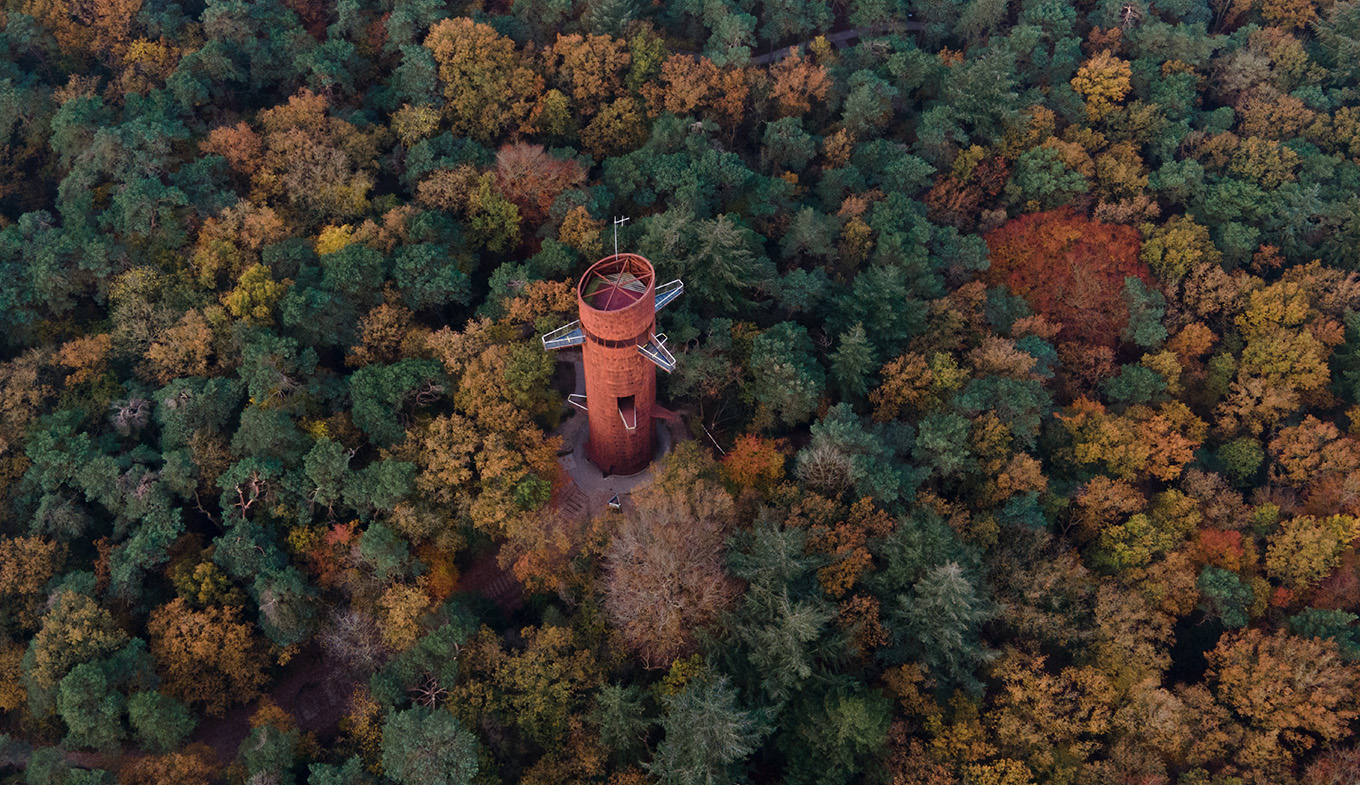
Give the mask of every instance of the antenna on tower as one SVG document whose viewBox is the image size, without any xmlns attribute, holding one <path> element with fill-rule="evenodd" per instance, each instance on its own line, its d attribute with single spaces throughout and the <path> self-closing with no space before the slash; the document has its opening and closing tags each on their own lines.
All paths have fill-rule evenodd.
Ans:
<svg viewBox="0 0 1360 785">
<path fill-rule="evenodd" d="M 620 225 L 627 222 L 630 218 L 626 216 L 622 217 L 617 217 L 613 219 L 614 229 L 614 244 L 615 256 L 618 257 L 618 229 Z"/>
</svg>

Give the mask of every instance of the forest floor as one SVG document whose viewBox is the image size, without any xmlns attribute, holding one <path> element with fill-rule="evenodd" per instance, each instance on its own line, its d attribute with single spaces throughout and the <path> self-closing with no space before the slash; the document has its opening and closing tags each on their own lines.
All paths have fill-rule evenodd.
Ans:
<svg viewBox="0 0 1360 785">
<path fill-rule="evenodd" d="M 301 732 L 314 734 L 320 741 L 333 736 L 338 729 L 340 720 L 346 714 L 356 682 L 344 674 L 347 670 L 328 662 L 319 649 L 315 646 L 305 649 L 288 662 L 282 675 L 269 691 L 267 698 L 294 718 Z M 240 746 L 250 733 L 249 718 L 259 709 L 259 700 L 237 707 L 220 718 L 210 718 L 199 726 L 190 741 L 205 744 L 214 750 L 219 765 L 224 766 L 236 758 Z"/>
</svg>

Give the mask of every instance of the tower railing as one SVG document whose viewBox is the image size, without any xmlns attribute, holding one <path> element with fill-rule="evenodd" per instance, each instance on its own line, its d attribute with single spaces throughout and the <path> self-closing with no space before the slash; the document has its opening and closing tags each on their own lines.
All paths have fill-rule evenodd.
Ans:
<svg viewBox="0 0 1360 785">
<path fill-rule="evenodd" d="M 542 340 L 545 350 L 554 350 L 582 344 L 586 340 L 580 321 L 576 320 L 560 328 L 544 334 Z"/>
<path fill-rule="evenodd" d="M 651 335 L 647 342 L 638 345 L 638 352 L 668 373 L 674 371 L 677 362 L 665 345 L 666 335 Z"/>
<path fill-rule="evenodd" d="M 655 292 L 655 306 L 654 310 L 658 311 L 675 299 L 682 293 L 684 289 L 683 282 L 679 278 L 656 287 Z"/>
</svg>

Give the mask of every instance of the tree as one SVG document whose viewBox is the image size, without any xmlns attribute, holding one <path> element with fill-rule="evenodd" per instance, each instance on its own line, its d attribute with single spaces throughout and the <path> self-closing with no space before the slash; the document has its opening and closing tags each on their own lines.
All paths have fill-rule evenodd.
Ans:
<svg viewBox="0 0 1360 785">
<path fill-rule="evenodd" d="M 804 129 L 802 121 L 796 117 L 789 117 L 767 123 L 760 148 L 760 157 L 762 165 L 777 175 L 782 169 L 797 173 L 802 172 L 815 156 L 817 151 L 816 140 Z"/>
<path fill-rule="evenodd" d="M 332 218 L 342 220 L 358 216 L 366 209 L 368 194 L 374 183 L 372 171 L 377 150 L 373 137 L 348 122 L 327 115 L 327 99 L 304 89 L 283 105 L 264 110 L 258 116 L 263 132 L 264 153 L 252 181 L 261 193 L 286 197 L 286 203 L 314 226 Z"/>
<path fill-rule="evenodd" d="M 4 608 L 8 621 L 6 629 L 12 625 L 18 629 L 8 630 L 13 634 L 22 629 L 31 629 L 37 626 L 47 598 L 42 595 L 42 589 L 58 572 L 64 560 L 64 548 L 60 543 L 36 537 L 0 538 L 0 608 Z"/>
<path fill-rule="evenodd" d="M 664 737 L 657 747 L 647 771 L 667 785 L 721 785 L 735 780 L 731 767 L 755 751 L 762 730 L 753 715 L 739 707 L 736 694 L 724 676 L 706 676 L 692 680 L 679 694 L 665 700 L 666 712 L 661 721 Z"/>
<path fill-rule="evenodd" d="M 394 255 L 392 277 L 405 304 L 414 310 L 420 311 L 437 308 L 452 303 L 466 304 L 468 296 L 469 282 L 467 276 L 455 265 L 446 263 L 450 253 L 449 249 L 434 243 L 403 244 Z"/>
<path fill-rule="evenodd" d="M 644 695 L 640 687 L 635 685 L 604 684 L 597 693 L 592 717 L 600 728 L 601 743 L 614 751 L 617 756 L 625 758 L 638 751 L 642 746 L 650 729 L 655 723 L 655 718 L 648 716 Z"/>
<path fill-rule="evenodd" d="M 918 659 L 926 665 L 939 688 L 956 687 L 975 689 L 979 686 L 975 670 L 994 656 L 979 639 L 979 625 L 992 616 L 992 609 L 957 561 L 932 567 L 916 582 L 910 595 L 902 596 L 891 609 L 888 617 L 894 638 L 895 658 Z"/>
<path fill-rule="evenodd" d="M 633 60 L 625 40 L 605 35 L 563 35 L 559 33 L 555 42 L 545 53 L 546 66 L 553 79 L 573 100 L 580 115 L 585 118 L 593 117 L 603 106 L 623 94 L 623 77 Z"/>
<path fill-rule="evenodd" d="M 33 637 L 25 657 L 26 669 L 34 684 L 43 689 L 54 689 L 76 666 L 100 660 L 113 654 L 129 640 L 127 634 L 115 624 L 112 616 L 89 597 L 68 589 L 60 592 L 44 617 L 41 628 Z"/>
<path fill-rule="evenodd" d="M 664 212 L 648 217 L 644 225 L 644 233 L 638 241 L 638 252 L 651 258 L 669 259 L 668 271 L 685 282 L 686 304 L 695 303 L 697 311 L 730 314 L 748 306 L 750 294 L 773 280 L 775 274 L 772 263 L 764 256 L 760 237 L 734 215 L 725 213 L 711 220 L 699 220 L 692 211 L 683 207 L 673 207 Z"/>
<path fill-rule="evenodd" d="M 278 782 L 287 785 L 293 784 L 292 771 L 301 734 L 290 718 L 266 698 L 261 707 L 251 718 L 252 731 L 241 743 L 238 749 L 238 762 L 243 765 L 251 779 Z"/>
<path fill-rule="evenodd" d="M 128 698 L 127 709 L 129 722 L 144 747 L 155 753 L 166 753 L 178 748 L 193 729 L 196 723 L 195 718 L 183 703 L 161 692 L 139 692 Z"/>
<path fill-rule="evenodd" d="M 161 785 L 168 782 L 181 783 L 185 785 L 209 785 L 219 770 L 212 749 L 203 744 L 193 744 L 180 751 L 158 756 L 145 756 L 133 759 L 119 771 L 119 783 L 129 785 Z"/>
<path fill-rule="evenodd" d="M 598 159 L 623 155 L 640 147 L 647 140 L 647 128 L 642 117 L 641 108 L 634 99 L 625 96 L 609 104 L 581 130 L 581 142 L 584 149 Z"/>
<path fill-rule="evenodd" d="M 1068 205 L 1077 195 L 1088 192 L 1089 184 L 1083 175 L 1070 167 L 1057 150 L 1047 147 L 1036 147 L 1024 152 L 1018 159 L 1005 188 L 1006 202 L 1028 210 L 1050 210 Z"/>
<path fill-rule="evenodd" d="M 519 142 L 504 146 L 497 152 L 495 173 L 497 186 L 501 194 L 519 208 L 520 214 L 531 227 L 539 225 L 547 218 L 554 201 L 565 191 L 580 186 L 584 181 L 586 175 L 577 161 L 565 160 L 547 154 L 542 146 Z"/>
<path fill-rule="evenodd" d="M 805 700 L 786 716 L 792 726 L 780 741 L 788 764 L 785 769 L 788 782 L 830 785 L 856 781 L 884 748 L 892 715 L 892 701 L 886 696 L 875 692 L 843 689 L 830 690 L 818 699 Z"/>
<path fill-rule="evenodd" d="M 266 680 L 262 667 L 263 651 L 250 627 L 239 620 L 239 609 L 210 607 L 200 611 L 191 610 L 182 599 L 176 599 L 152 611 L 148 625 L 151 641 L 151 651 L 163 680 L 163 687 L 169 695 L 186 703 L 202 705 L 211 716 L 222 716 L 232 704 L 252 700 Z"/>
<path fill-rule="evenodd" d="M 353 401 L 353 416 L 355 425 L 366 432 L 375 443 L 386 446 L 399 441 L 404 437 L 404 431 L 396 417 L 403 404 L 413 399 L 418 403 L 428 403 L 443 393 L 442 376 L 438 364 L 427 360 L 407 359 L 391 365 L 369 365 L 359 369 L 350 378 L 350 394 Z"/>
<path fill-rule="evenodd" d="M 548 750 L 558 750 L 564 746 L 574 717 L 581 709 L 588 691 L 596 687 L 602 679 L 592 652 L 574 647 L 570 630 L 563 627 L 546 626 L 539 628 L 524 628 L 521 632 L 527 644 L 523 652 L 509 657 L 498 664 L 493 679 L 499 693 L 496 703 L 501 712 L 528 738 Z"/>
<path fill-rule="evenodd" d="M 510 39 L 501 36 L 491 27 L 466 18 L 440 20 L 432 26 L 423 44 L 435 58 L 446 101 L 444 111 L 453 133 L 486 142 L 494 140 L 506 131 L 530 132 L 533 107 L 544 86 L 542 78 L 527 66 Z"/>
<path fill-rule="evenodd" d="M 1302 487 L 1319 479 L 1336 474 L 1348 474 L 1360 467 L 1360 452 L 1355 441 L 1348 437 L 1344 438 L 1334 423 L 1322 421 L 1309 414 L 1297 425 L 1280 429 L 1266 447 L 1271 460 L 1270 480 L 1294 487 Z"/>
<path fill-rule="evenodd" d="M 1111 683 L 1097 669 L 1086 667 L 1047 668 L 1044 656 L 1034 656 L 1009 648 L 991 670 L 1002 686 L 983 720 L 1000 748 L 999 753 L 1012 762 L 1022 761 L 1040 777 L 1064 778 L 1075 773 L 1080 762 L 1089 759 L 1099 746 L 1099 739 L 1111 730 L 1112 705 L 1117 701 Z"/>
<path fill-rule="evenodd" d="M 113 688 L 104 670 L 96 663 L 86 663 L 77 666 L 61 680 L 56 707 L 69 731 L 64 743 L 73 747 L 91 747 L 104 752 L 116 752 L 125 733 L 122 719 L 125 703 L 123 695 Z"/>
<path fill-rule="evenodd" d="M 1147 406 L 1134 406 L 1120 416 L 1109 415 L 1102 405 L 1082 398 L 1069 407 L 1069 414 L 1059 413 L 1057 418 L 1073 439 L 1071 456 L 1076 465 L 1101 464 L 1113 476 L 1126 480 L 1143 474 L 1165 480 L 1173 480 L 1194 457 L 1194 450 L 1205 438 L 1207 426 L 1178 401 L 1168 402 L 1155 409 Z"/>
<path fill-rule="evenodd" d="M 861 398 L 869 391 L 869 375 L 876 366 L 872 348 L 868 341 L 864 327 L 858 322 L 850 331 L 841 335 L 837 350 L 830 358 L 833 372 L 843 396 L 850 399 Z"/>
<path fill-rule="evenodd" d="M 151 344 L 146 353 L 151 377 L 161 384 L 167 384 L 177 378 L 189 376 L 209 376 L 215 345 L 215 337 L 209 315 L 220 318 L 222 309 L 208 308 L 206 314 L 196 309 L 188 310 L 174 326 L 167 330 Z"/>
<path fill-rule="evenodd" d="M 1305 288 L 1297 281 L 1281 280 L 1267 287 L 1250 292 L 1245 310 L 1234 320 L 1248 344 L 1243 350 L 1238 370 L 1238 380 L 1259 379 L 1268 387 L 1296 391 L 1315 390 L 1329 382 L 1329 372 L 1326 365 L 1327 349 L 1307 327 L 1312 320 L 1309 299 Z"/>
<path fill-rule="evenodd" d="M 696 632 L 712 622 L 735 600 L 739 588 L 721 566 L 720 555 L 734 515 L 732 500 L 721 486 L 709 480 L 699 480 L 689 487 L 654 486 L 650 493 L 637 496 L 612 536 L 604 561 L 607 578 L 604 607 L 611 620 L 619 627 L 626 645 L 649 667 L 663 667 L 694 649 Z M 674 465 L 683 459 L 679 452 L 667 460 Z"/>
<path fill-rule="evenodd" d="M 812 343 L 805 328 L 792 322 L 782 322 L 756 336 L 752 342 L 749 368 L 752 379 L 747 389 L 752 399 L 766 410 L 766 423 L 772 426 L 776 419 L 784 425 L 793 426 L 804 422 L 811 416 L 823 391 L 825 374 L 812 355 Z"/>
<path fill-rule="evenodd" d="M 733 675 L 743 693 L 759 696 L 760 702 L 774 712 L 786 705 L 808 682 L 844 652 L 843 644 L 833 633 L 831 623 L 836 615 L 835 608 L 827 602 L 817 580 L 817 569 L 826 561 L 822 555 L 808 552 L 806 530 L 796 527 L 778 527 L 764 520 L 751 531 L 735 535 L 729 558 L 734 573 L 749 584 L 735 611 L 725 620 L 723 641 L 718 653 L 724 671 Z"/>
<path fill-rule="evenodd" d="M 894 102 L 899 96 L 898 91 L 890 84 L 864 69 L 853 74 L 847 82 L 848 93 L 843 104 L 842 121 L 844 128 L 858 139 L 871 139 L 880 135 L 893 117 L 892 107 Z"/>
<path fill-rule="evenodd" d="M 772 81 L 771 94 L 777 103 L 779 116 L 787 118 L 795 118 L 803 116 L 811 110 L 813 101 L 824 101 L 828 95 L 831 85 L 827 70 L 820 64 L 815 65 L 805 58 L 800 51 L 795 51 L 771 67 L 769 73 Z"/>
<path fill-rule="evenodd" d="M 728 480 L 741 488 L 752 488 L 763 493 L 769 492 L 783 478 L 786 455 L 780 448 L 780 443 L 751 434 L 739 436 L 731 449 L 727 451 L 722 460 L 723 471 Z"/>
<path fill-rule="evenodd" d="M 1351 697 L 1357 685 L 1356 666 L 1343 664 L 1335 641 L 1297 638 L 1286 634 L 1265 634 L 1255 628 L 1224 635 L 1215 649 L 1206 655 L 1210 667 L 1209 676 L 1218 699 L 1252 728 L 1276 737 L 1289 750 L 1306 751 L 1321 741 L 1333 741 L 1350 735 L 1348 723 L 1360 713 Z"/>
<path fill-rule="evenodd" d="M 1071 86 L 1086 99 L 1086 110 L 1088 119 L 1095 122 L 1104 118 L 1115 110 L 1117 105 L 1130 91 L 1131 66 L 1128 62 L 1114 56 L 1108 49 L 1091 58 L 1078 69 L 1077 74 L 1071 81 Z"/>
<path fill-rule="evenodd" d="M 1270 574 L 1292 590 L 1304 590 L 1329 575 L 1340 562 L 1342 551 L 1360 535 L 1360 522 L 1348 515 L 1333 515 L 1321 520 L 1311 516 L 1301 516 L 1286 520 L 1275 535 L 1271 537 L 1266 556 L 1266 567 Z"/>
<path fill-rule="evenodd" d="M 391 714 L 382 730 L 382 764 L 384 773 L 402 785 L 468 785 L 479 771 L 478 753 L 479 746 L 475 737 L 465 729 L 453 715 L 443 710 L 415 707 Z"/>
<path fill-rule="evenodd" d="M 1238 628 L 1245 627 L 1250 619 L 1248 611 L 1255 598 L 1251 588 L 1240 580 L 1237 574 L 1214 566 L 1206 566 L 1200 574 L 1196 584 L 1204 599 L 1200 607 L 1208 613 L 1221 620 L 1225 627 Z"/>
<path fill-rule="evenodd" d="M 1198 224 L 1190 217 L 1177 215 L 1171 218 L 1163 225 L 1155 229 L 1146 240 L 1140 253 L 1141 258 L 1163 282 L 1172 284 L 1203 263 L 1218 265 L 1222 263 L 1222 255 L 1214 245 L 1207 228 Z"/>
<path fill-rule="evenodd" d="M 1126 277 L 1135 277 L 1147 286 L 1153 282 L 1149 270 L 1138 260 L 1138 234 L 1130 227 L 1096 223 L 1065 210 L 1021 216 L 986 234 L 992 263 L 986 277 L 994 283 L 1003 283 L 1027 301 L 1036 312 L 1062 325 L 1062 339 L 1088 345 L 1114 345 L 1129 322 L 1129 309 L 1121 295 Z"/>
<path fill-rule="evenodd" d="M 308 768 L 309 774 L 308 785 L 368 785 L 372 782 L 365 774 L 361 759 L 357 755 L 348 759 L 344 764 L 336 765 L 317 763 L 310 764 Z"/>
</svg>

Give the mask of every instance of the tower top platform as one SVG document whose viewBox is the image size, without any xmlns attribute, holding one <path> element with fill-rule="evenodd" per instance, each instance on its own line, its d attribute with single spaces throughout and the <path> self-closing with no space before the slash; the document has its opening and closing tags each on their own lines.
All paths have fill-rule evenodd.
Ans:
<svg viewBox="0 0 1360 785">
<path fill-rule="evenodd" d="M 624 310 L 640 301 L 653 299 L 655 274 L 651 262 L 638 254 L 624 253 L 606 257 L 595 263 L 582 277 L 578 286 L 578 293 L 582 306 L 593 310 L 606 312 Z"/>
</svg>

